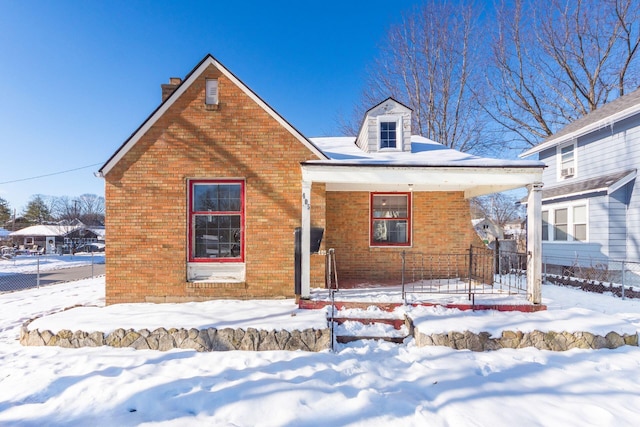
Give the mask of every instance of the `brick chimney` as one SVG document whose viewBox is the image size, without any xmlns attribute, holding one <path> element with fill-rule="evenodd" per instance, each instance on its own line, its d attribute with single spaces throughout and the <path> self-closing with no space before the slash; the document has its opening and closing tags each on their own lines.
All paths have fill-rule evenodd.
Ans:
<svg viewBox="0 0 640 427">
<path fill-rule="evenodd" d="M 168 84 L 163 84 L 161 85 L 162 93 L 162 102 L 164 102 L 175 90 L 181 83 L 182 82 L 181 78 L 177 77 L 171 77 Z"/>
</svg>

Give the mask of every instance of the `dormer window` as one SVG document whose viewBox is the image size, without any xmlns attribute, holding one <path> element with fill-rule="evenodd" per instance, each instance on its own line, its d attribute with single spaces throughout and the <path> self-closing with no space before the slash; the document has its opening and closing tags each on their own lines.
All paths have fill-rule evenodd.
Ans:
<svg viewBox="0 0 640 427">
<path fill-rule="evenodd" d="M 391 98 L 389 98 L 368 110 L 365 115 L 362 126 L 359 130 L 355 143 L 363 151 L 368 153 L 401 151 L 411 152 L 411 140 L 410 136 L 411 126 L 411 118 L 412 110 Z"/>
<path fill-rule="evenodd" d="M 377 124 L 378 122 L 378 150 L 402 150 L 402 116 L 398 115 L 384 115 L 378 117 Z"/>
<path fill-rule="evenodd" d="M 397 148 L 397 144 L 396 121 L 392 122 L 380 122 L 380 148 Z"/>
</svg>

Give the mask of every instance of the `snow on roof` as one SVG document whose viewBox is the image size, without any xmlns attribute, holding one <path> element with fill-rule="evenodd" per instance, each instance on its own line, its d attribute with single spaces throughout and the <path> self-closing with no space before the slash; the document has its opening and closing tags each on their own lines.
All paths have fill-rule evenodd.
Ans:
<svg viewBox="0 0 640 427">
<path fill-rule="evenodd" d="M 36 225 L 24 228 L 11 233 L 10 232 L 10 236 L 26 236 L 30 237 L 37 236 L 63 236 L 68 234 L 79 228 L 84 227 L 81 225 L 57 225 L 53 224 L 51 225 Z"/>
<path fill-rule="evenodd" d="M 104 239 L 106 235 L 106 229 L 103 227 L 89 227 L 88 229 L 99 237 L 104 240 Z"/>
<path fill-rule="evenodd" d="M 477 156 L 452 149 L 429 139 L 418 135 L 411 135 L 411 152 L 405 152 L 394 150 L 383 150 L 379 152 L 363 152 L 355 143 L 355 137 L 330 137 L 310 138 L 310 140 L 328 156 L 331 160 L 311 160 L 306 163 L 313 164 L 333 164 L 370 165 L 377 164 L 384 165 L 407 166 L 460 167 L 545 167 L 543 162 L 532 160 L 514 160 L 487 158 Z"/>
</svg>

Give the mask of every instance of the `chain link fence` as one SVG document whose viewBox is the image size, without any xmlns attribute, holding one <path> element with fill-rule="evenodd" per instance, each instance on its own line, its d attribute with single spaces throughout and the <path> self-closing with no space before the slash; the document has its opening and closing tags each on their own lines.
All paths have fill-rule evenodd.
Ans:
<svg viewBox="0 0 640 427">
<path fill-rule="evenodd" d="M 640 298 L 640 262 L 621 260 L 613 260 L 605 258 L 569 257 L 554 256 L 548 257 L 543 257 L 543 263 L 542 268 L 544 280 L 549 283 L 581 289 L 585 291 L 599 293 L 608 293 L 623 298 Z"/>
<path fill-rule="evenodd" d="M 0 258 L 0 292 L 9 292 L 36 288 L 49 285 L 98 276 L 104 273 L 104 254 L 95 255 L 91 253 L 80 255 L 28 255 L 6 256 Z"/>
</svg>

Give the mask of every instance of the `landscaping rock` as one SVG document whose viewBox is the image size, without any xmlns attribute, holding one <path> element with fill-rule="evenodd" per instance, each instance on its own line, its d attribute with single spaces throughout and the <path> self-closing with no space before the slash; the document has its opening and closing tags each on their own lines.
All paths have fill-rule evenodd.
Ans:
<svg viewBox="0 0 640 427">
<path fill-rule="evenodd" d="M 468 331 L 462 332 L 453 331 L 447 334 L 422 334 L 417 327 L 415 333 L 415 342 L 418 347 L 431 346 L 444 346 L 456 349 L 466 349 L 474 351 L 490 351 L 505 348 L 520 348 L 533 347 L 541 350 L 564 351 L 574 348 L 589 349 L 617 348 L 624 345 L 638 346 L 638 334 L 622 335 L 615 332 L 608 333 L 605 337 L 586 332 L 560 332 L 550 331 L 544 332 L 535 330 L 528 333 L 523 333 L 519 331 L 503 331 L 500 337 L 492 339 L 489 333 L 483 332 L 476 334 Z"/>
</svg>

